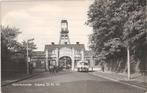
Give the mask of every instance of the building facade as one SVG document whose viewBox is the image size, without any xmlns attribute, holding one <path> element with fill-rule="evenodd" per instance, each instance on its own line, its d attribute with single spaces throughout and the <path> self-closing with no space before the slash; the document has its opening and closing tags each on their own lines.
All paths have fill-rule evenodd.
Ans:
<svg viewBox="0 0 147 93">
<path fill-rule="evenodd" d="M 44 54 L 45 56 L 41 58 L 46 58 L 41 60 L 43 61 L 44 59 L 44 65 L 46 70 L 49 70 L 50 66 L 60 66 L 68 69 L 75 70 L 77 66 L 77 62 L 81 60 L 87 60 L 91 66 L 92 64 L 91 65 L 92 61 L 92 56 L 90 51 L 86 51 L 85 48 L 84 44 L 80 44 L 79 42 L 76 42 L 76 44 L 71 44 L 70 42 L 69 35 L 68 24 L 67 20 L 62 20 L 61 23 L 61 27 L 59 43 L 57 44 L 56 44 L 53 42 L 50 44 L 45 45 Z"/>
</svg>

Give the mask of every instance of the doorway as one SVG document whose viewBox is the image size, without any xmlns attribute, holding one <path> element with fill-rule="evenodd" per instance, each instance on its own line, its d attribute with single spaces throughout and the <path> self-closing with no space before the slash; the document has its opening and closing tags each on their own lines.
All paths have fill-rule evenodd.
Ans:
<svg viewBox="0 0 147 93">
<path fill-rule="evenodd" d="M 59 66 L 65 69 L 71 69 L 72 65 L 72 61 L 70 57 L 68 56 L 64 56 L 60 58 L 59 59 Z"/>
</svg>

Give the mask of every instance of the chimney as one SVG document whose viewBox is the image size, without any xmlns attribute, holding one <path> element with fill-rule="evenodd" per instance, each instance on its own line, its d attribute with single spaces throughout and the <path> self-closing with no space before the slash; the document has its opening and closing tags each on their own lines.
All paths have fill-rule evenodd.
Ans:
<svg viewBox="0 0 147 93">
<path fill-rule="evenodd" d="M 52 42 L 50 43 L 53 45 L 56 43 Z"/>
<path fill-rule="evenodd" d="M 79 42 L 76 42 L 76 44 L 79 44 Z"/>
</svg>

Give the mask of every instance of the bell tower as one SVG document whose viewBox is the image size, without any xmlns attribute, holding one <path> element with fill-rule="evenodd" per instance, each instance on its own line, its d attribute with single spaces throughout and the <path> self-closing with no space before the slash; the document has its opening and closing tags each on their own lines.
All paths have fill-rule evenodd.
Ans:
<svg viewBox="0 0 147 93">
<path fill-rule="evenodd" d="M 67 20 L 61 20 L 61 28 L 60 37 L 59 44 L 70 44 L 69 35 L 68 36 L 69 31 L 68 28 L 68 24 Z"/>
</svg>

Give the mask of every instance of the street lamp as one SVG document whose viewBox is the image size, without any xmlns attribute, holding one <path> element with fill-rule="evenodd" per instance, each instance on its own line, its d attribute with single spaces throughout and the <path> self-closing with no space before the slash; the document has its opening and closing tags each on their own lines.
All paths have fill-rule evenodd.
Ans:
<svg viewBox="0 0 147 93">
<path fill-rule="evenodd" d="M 29 74 L 29 64 L 30 60 L 29 53 L 29 42 L 34 40 L 34 38 L 30 39 L 28 39 L 27 42 L 27 74 Z"/>
</svg>

